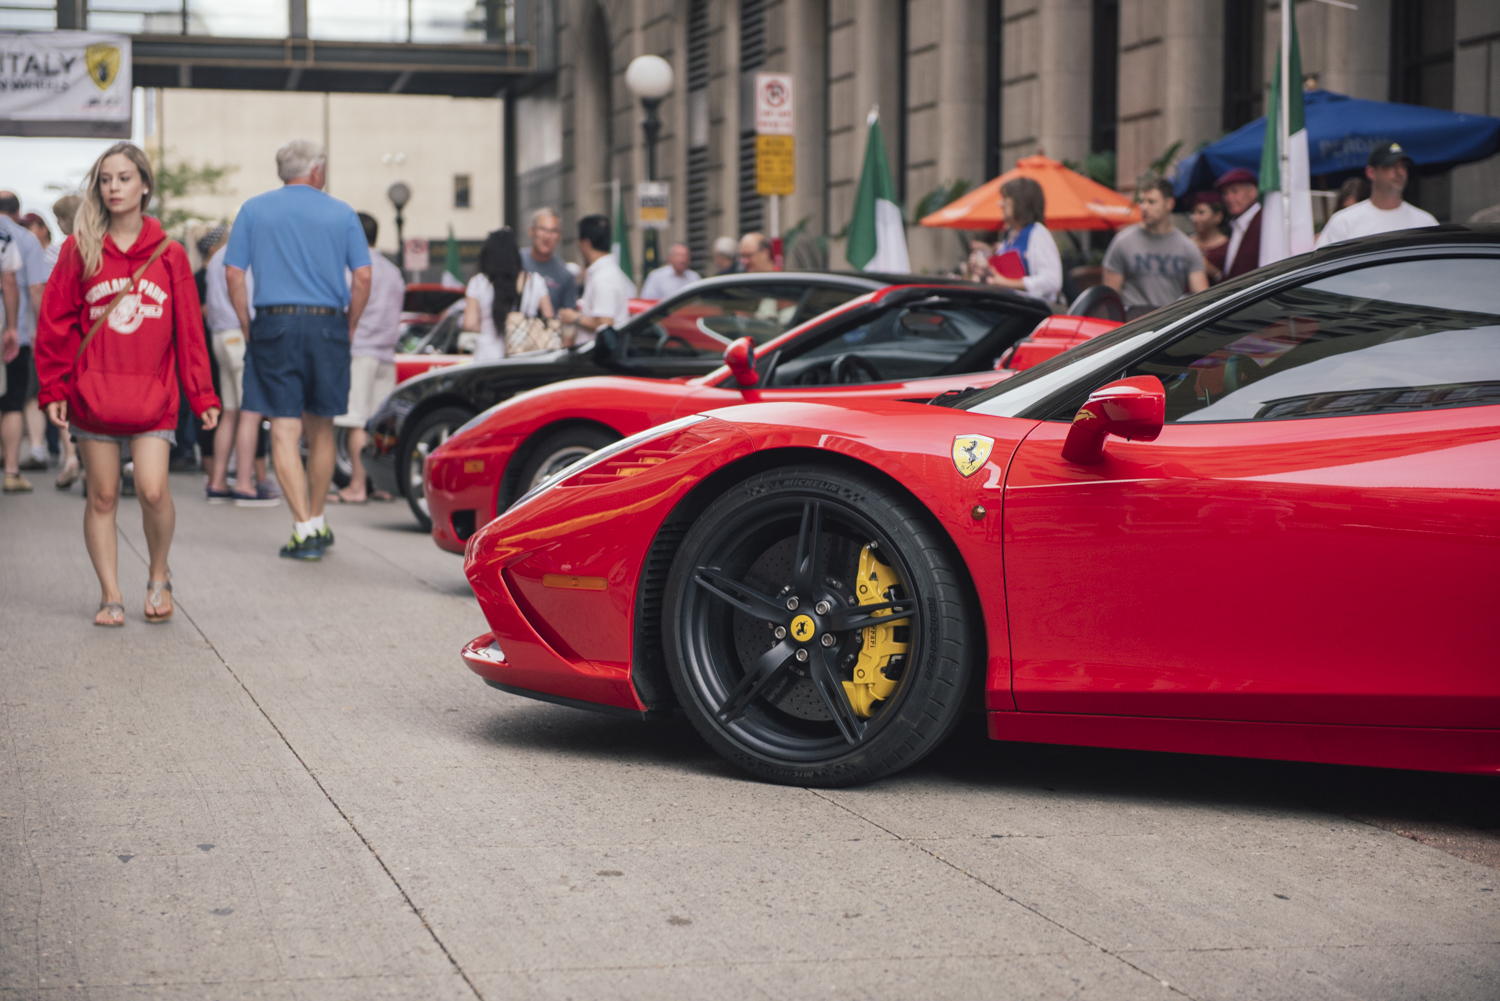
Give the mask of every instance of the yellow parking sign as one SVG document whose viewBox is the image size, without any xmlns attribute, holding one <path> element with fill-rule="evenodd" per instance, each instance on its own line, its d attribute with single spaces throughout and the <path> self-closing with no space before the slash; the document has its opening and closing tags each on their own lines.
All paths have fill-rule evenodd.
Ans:
<svg viewBox="0 0 1500 1001">
<path fill-rule="evenodd" d="M 756 192 L 761 195 L 792 195 L 795 191 L 795 170 L 794 137 L 790 135 L 769 135 L 761 134 L 756 136 Z"/>
</svg>

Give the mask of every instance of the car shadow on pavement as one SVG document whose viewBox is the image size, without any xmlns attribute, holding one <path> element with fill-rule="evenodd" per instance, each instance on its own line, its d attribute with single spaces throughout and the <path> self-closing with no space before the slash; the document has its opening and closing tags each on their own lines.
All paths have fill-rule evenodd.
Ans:
<svg viewBox="0 0 1500 1001">
<path fill-rule="evenodd" d="M 726 776 L 744 775 L 710 749 L 686 720 L 674 719 L 646 722 L 528 700 L 516 703 L 491 718 L 481 731 L 487 743 L 517 750 L 539 751 L 575 759 L 592 759 L 607 763 L 665 767 Z"/>
<path fill-rule="evenodd" d="M 1500 866 L 1500 777 L 1441 773 L 1240 758 L 992 741 L 977 721 L 967 722 L 945 745 L 903 775 L 910 778 L 956 783 L 991 792 L 1022 789 L 1127 799 L 1170 800 L 1195 804 L 1331 812 L 1378 826 L 1489 865 Z M 1455 839 L 1473 842 L 1455 848 Z"/>
</svg>

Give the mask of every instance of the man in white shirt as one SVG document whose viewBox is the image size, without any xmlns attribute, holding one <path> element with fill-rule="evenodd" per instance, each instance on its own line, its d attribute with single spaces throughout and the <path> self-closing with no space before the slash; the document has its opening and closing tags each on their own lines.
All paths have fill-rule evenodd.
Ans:
<svg viewBox="0 0 1500 1001">
<path fill-rule="evenodd" d="M 671 246 L 668 252 L 668 264 L 652 271 L 647 277 L 642 287 L 641 298 L 649 300 L 659 301 L 674 295 L 687 285 L 699 280 L 701 276 L 689 268 L 690 256 L 689 248 L 684 244 L 679 243 Z"/>
<path fill-rule="evenodd" d="M 1371 197 L 1336 213 L 1331 217 L 1316 241 L 1317 248 L 1352 239 L 1407 229 L 1438 225 L 1436 218 L 1426 211 L 1404 202 L 1403 195 L 1412 161 L 1399 143 L 1391 142 L 1372 150 L 1365 173 L 1371 182 Z"/>
<path fill-rule="evenodd" d="M 636 285 L 621 269 L 611 251 L 611 226 L 607 217 L 595 214 L 580 219 L 578 225 L 578 246 L 587 266 L 583 292 L 578 301 L 579 316 L 578 327 L 592 333 L 606 326 L 620 327 L 629 319 L 628 301 L 637 295 Z"/>
<path fill-rule="evenodd" d="M 368 439 L 367 423 L 396 385 L 395 350 L 400 334 L 400 324 L 406 286 L 402 270 L 375 249 L 378 233 L 378 221 L 367 213 L 359 212 L 358 217 L 371 251 L 371 280 L 369 298 L 352 336 L 348 412 L 334 419 L 335 426 L 347 429 L 347 449 L 351 466 L 351 483 L 328 499 L 346 503 L 365 503 L 367 499 L 367 481 L 361 458 L 362 450 Z M 390 500 L 389 494 L 377 490 L 375 499 Z"/>
</svg>

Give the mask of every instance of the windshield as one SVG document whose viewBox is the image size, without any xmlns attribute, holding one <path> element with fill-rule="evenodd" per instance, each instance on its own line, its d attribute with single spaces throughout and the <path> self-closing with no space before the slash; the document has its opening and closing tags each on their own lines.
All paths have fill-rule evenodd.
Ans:
<svg viewBox="0 0 1500 1001">
<path fill-rule="evenodd" d="M 1231 280 L 1201 293 L 1189 296 L 1081 344 L 959 402 L 957 408 L 993 416 L 1024 416 L 1030 408 L 1076 380 L 1085 366 L 1089 370 L 1102 369 L 1124 359 L 1149 342 L 1161 331 L 1214 306 L 1221 301 L 1287 271 L 1303 265 L 1307 257 L 1303 255 Z"/>
</svg>

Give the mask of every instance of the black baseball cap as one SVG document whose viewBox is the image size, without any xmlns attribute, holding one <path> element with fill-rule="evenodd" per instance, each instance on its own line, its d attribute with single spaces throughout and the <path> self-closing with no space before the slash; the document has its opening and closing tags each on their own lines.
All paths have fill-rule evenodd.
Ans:
<svg viewBox="0 0 1500 1001">
<path fill-rule="evenodd" d="M 1398 142 L 1390 142 L 1373 148 L 1367 161 L 1370 166 L 1382 167 L 1390 166 L 1402 161 L 1406 162 L 1411 167 L 1415 163 Z"/>
</svg>

